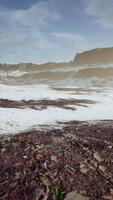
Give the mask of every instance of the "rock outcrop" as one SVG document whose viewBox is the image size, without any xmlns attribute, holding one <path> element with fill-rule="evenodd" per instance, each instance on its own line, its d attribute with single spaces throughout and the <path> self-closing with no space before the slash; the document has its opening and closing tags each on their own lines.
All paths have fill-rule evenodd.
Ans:
<svg viewBox="0 0 113 200">
<path fill-rule="evenodd" d="M 74 59 L 73 64 L 76 65 L 90 64 L 101 63 L 113 63 L 113 48 L 111 47 L 109 48 L 100 48 L 94 49 L 80 53 L 77 54 Z"/>
</svg>

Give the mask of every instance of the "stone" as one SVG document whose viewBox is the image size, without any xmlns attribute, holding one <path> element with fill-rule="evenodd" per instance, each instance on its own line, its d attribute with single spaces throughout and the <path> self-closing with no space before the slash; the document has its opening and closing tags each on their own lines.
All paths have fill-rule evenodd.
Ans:
<svg viewBox="0 0 113 200">
<path fill-rule="evenodd" d="M 110 194 L 113 195 L 113 189 L 111 188 Z"/>
<path fill-rule="evenodd" d="M 51 155 L 51 161 L 57 162 L 57 158 L 54 154 L 52 157 Z"/>
<path fill-rule="evenodd" d="M 1 153 L 4 153 L 6 150 L 6 148 L 2 148 L 1 151 Z"/>
<path fill-rule="evenodd" d="M 93 155 L 96 160 L 100 162 L 102 161 L 101 157 L 98 151 L 93 154 L 95 155 Z"/>
<path fill-rule="evenodd" d="M 44 144 L 36 144 L 36 147 L 40 150 L 42 150 L 44 148 Z"/>
<path fill-rule="evenodd" d="M 51 184 L 50 179 L 49 181 L 48 177 L 44 176 L 42 177 L 41 178 L 41 179 L 44 185 L 46 186 L 50 186 Z"/>
<path fill-rule="evenodd" d="M 106 169 L 107 168 L 101 165 L 99 165 L 99 169 L 103 172 L 105 172 Z"/>
<path fill-rule="evenodd" d="M 113 196 L 109 195 L 110 196 L 105 195 L 102 197 L 106 200 L 113 200 Z"/>
<path fill-rule="evenodd" d="M 26 159 L 27 159 L 27 155 L 23 155 L 23 158 Z"/>
<path fill-rule="evenodd" d="M 85 163 L 81 163 L 80 166 L 80 170 L 83 174 L 87 173 L 88 169 L 87 165 Z"/>
<path fill-rule="evenodd" d="M 89 200 L 89 198 L 78 193 L 76 192 L 78 191 L 73 191 L 69 193 L 68 193 L 65 198 L 64 200 Z"/>
</svg>

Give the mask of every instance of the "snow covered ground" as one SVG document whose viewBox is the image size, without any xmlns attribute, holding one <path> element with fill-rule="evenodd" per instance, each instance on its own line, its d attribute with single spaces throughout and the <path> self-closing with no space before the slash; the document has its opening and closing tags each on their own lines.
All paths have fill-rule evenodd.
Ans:
<svg viewBox="0 0 113 200">
<path fill-rule="evenodd" d="M 50 99 L 54 99 L 52 100 L 61 99 L 85 99 L 92 100 L 98 102 L 95 104 L 88 104 L 87 107 L 76 106 L 74 105 L 71 107 L 76 107 L 76 110 L 73 111 L 64 109 L 64 108 L 51 107 L 51 106 L 44 110 L 35 110 L 28 108 L 23 109 L 11 108 L 0 108 L 0 134 L 13 134 L 24 131 L 34 129 L 39 129 L 40 125 L 44 125 L 57 126 L 57 122 L 64 122 L 72 120 L 86 121 L 87 120 L 109 120 L 113 119 L 113 90 L 111 89 L 101 92 L 98 93 L 92 90 L 92 92 L 90 93 L 77 94 L 76 92 L 72 94 L 71 90 L 66 92 L 62 91 L 56 91 L 54 90 L 50 87 L 46 85 L 35 85 L 13 86 L 9 86 L 0 84 L 0 99 L 4 99 L 15 100 L 19 101 L 22 100 L 29 100 Z"/>
</svg>

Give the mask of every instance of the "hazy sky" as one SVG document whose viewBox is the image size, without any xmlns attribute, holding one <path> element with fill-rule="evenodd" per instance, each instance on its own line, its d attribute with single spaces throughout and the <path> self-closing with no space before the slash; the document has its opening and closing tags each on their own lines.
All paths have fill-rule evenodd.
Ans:
<svg viewBox="0 0 113 200">
<path fill-rule="evenodd" d="M 97 47 L 102 47 L 113 46 L 113 0 L 0 0 L 0 62 L 14 63 L 23 62 L 28 62 L 41 63 L 51 61 L 58 61 L 71 60 L 76 53 L 85 50 Z"/>
</svg>

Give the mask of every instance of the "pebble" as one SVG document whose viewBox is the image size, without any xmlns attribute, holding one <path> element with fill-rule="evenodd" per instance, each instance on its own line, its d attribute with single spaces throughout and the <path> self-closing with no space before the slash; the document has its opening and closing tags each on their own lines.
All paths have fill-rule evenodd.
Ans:
<svg viewBox="0 0 113 200">
<path fill-rule="evenodd" d="M 101 165 L 99 165 L 99 169 L 103 172 L 105 172 L 106 169 L 107 168 Z"/>
<path fill-rule="evenodd" d="M 22 157 L 25 159 L 27 159 L 27 156 L 25 155 Z"/>
<path fill-rule="evenodd" d="M 102 161 L 101 157 L 98 151 L 93 154 L 95 155 L 93 155 L 96 160 L 100 162 Z"/>
<path fill-rule="evenodd" d="M 106 200 L 113 200 L 113 196 L 109 195 L 110 196 L 105 195 L 102 197 Z"/>
<path fill-rule="evenodd" d="M 51 155 L 51 161 L 57 162 L 57 157 L 53 155 L 52 157 Z"/>
<path fill-rule="evenodd" d="M 6 148 L 2 148 L 1 151 L 1 153 L 4 153 L 6 150 Z"/>
<path fill-rule="evenodd" d="M 88 168 L 85 163 L 81 163 L 80 166 L 80 170 L 83 174 L 87 173 L 88 169 Z"/>
<path fill-rule="evenodd" d="M 44 144 L 36 144 L 36 147 L 40 150 L 42 150 L 44 148 Z"/>
<path fill-rule="evenodd" d="M 78 191 L 73 191 L 69 193 L 68 193 L 65 198 L 64 200 L 89 200 L 89 198 L 82 195 L 78 193 L 76 192 Z"/>
<path fill-rule="evenodd" d="M 44 176 L 42 177 L 41 178 L 41 179 L 44 185 L 46 186 L 50 186 L 51 184 L 50 179 L 49 181 L 48 177 Z"/>
</svg>

